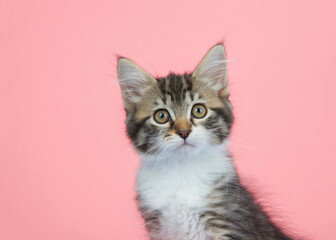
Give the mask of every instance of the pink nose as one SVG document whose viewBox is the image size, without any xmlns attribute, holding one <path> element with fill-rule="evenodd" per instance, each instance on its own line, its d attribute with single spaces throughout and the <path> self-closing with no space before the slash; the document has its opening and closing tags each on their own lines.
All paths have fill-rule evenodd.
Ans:
<svg viewBox="0 0 336 240">
<path fill-rule="evenodd" d="M 181 138 L 186 139 L 189 135 L 191 131 L 191 129 L 184 129 L 186 130 L 181 130 L 177 131 L 177 134 L 180 135 Z"/>
</svg>

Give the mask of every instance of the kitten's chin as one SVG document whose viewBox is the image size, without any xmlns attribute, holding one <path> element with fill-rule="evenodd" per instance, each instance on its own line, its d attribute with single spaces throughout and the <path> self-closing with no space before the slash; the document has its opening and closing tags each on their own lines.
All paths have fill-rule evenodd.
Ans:
<svg viewBox="0 0 336 240">
<path fill-rule="evenodd" d="M 196 143 L 192 143 L 188 141 L 185 141 L 180 144 L 174 149 L 172 149 L 172 153 L 176 155 L 183 156 L 189 155 L 190 156 L 198 154 L 200 152 L 200 148 L 198 147 Z"/>
<path fill-rule="evenodd" d="M 176 148 L 176 151 L 183 154 L 190 154 L 195 153 L 196 150 L 197 152 L 197 149 L 195 145 L 187 142 L 188 141 L 184 141 L 181 145 Z"/>
</svg>

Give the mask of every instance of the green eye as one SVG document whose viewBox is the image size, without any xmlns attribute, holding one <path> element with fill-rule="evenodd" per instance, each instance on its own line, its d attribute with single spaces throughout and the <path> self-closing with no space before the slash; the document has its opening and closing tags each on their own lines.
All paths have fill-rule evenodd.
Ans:
<svg viewBox="0 0 336 240">
<path fill-rule="evenodd" d="M 170 117 L 168 111 L 164 109 L 160 109 L 156 111 L 155 111 L 154 115 L 154 119 L 157 123 L 162 124 L 167 123 L 169 121 Z"/>
<path fill-rule="evenodd" d="M 202 104 L 195 104 L 192 109 L 192 115 L 193 117 L 198 119 L 202 118 L 206 115 L 207 111 L 206 107 Z"/>
</svg>

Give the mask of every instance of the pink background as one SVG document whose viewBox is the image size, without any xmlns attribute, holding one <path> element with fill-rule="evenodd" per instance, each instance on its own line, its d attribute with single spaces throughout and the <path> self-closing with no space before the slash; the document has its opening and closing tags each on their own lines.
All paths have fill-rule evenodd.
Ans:
<svg viewBox="0 0 336 240">
<path fill-rule="evenodd" d="M 335 103 L 336 77 L 335 57 L 336 53 L 336 5 L 334 1 L 283 0 L 237 1 L 117 1 L 80 0 L 74 1 L 0 0 L 0 240 L 106 240 L 135 240 L 146 239 L 143 223 L 136 209 L 134 199 L 134 178 L 138 160 L 125 135 L 124 114 L 116 74 L 115 53 L 130 57 L 151 73 L 163 75 L 172 70 L 179 72 L 192 70 L 206 51 L 217 41 L 224 40 L 230 62 L 229 77 L 236 120 L 233 132 L 231 148 L 240 174 L 246 183 L 252 185 L 260 199 L 282 225 L 309 239 L 335 239 L 336 215 L 336 155 L 335 151 L 336 125 Z"/>
</svg>

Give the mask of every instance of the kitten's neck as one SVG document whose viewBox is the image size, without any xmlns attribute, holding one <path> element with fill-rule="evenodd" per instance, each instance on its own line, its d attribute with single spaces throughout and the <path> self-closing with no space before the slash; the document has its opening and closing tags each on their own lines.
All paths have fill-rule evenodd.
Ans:
<svg viewBox="0 0 336 240">
<path fill-rule="evenodd" d="M 208 147 L 199 152 L 195 151 L 195 153 L 189 152 L 188 154 L 184 154 L 179 152 L 167 151 L 164 150 L 155 154 L 139 153 L 141 160 L 141 169 L 146 168 L 152 168 L 156 170 L 154 171 L 159 171 L 160 169 L 164 169 L 165 173 L 171 169 L 180 168 L 192 168 L 196 165 L 209 164 L 223 164 L 226 166 L 227 163 L 232 161 L 223 161 L 226 160 L 232 160 L 229 156 L 228 145 L 228 140 L 227 140 L 221 144 L 216 146 Z"/>
<path fill-rule="evenodd" d="M 198 207 L 204 203 L 203 198 L 209 194 L 218 180 L 224 178 L 228 181 L 236 174 L 225 145 L 211 150 L 213 151 L 191 157 L 187 156 L 181 157 L 177 157 L 169 159 L 169 156 L 161 157 L 159 155 L 155 156 L 142 155 L 142 164 L 138 172 L 137 185 L 138 192 L 151 207 L 156 208 L 164 207 L 167 203 L 165 199 L 174 199 L 182 204 Z M 146 165 L 146 161 L 153 161 L 155 164 Z"/>
</svg>

